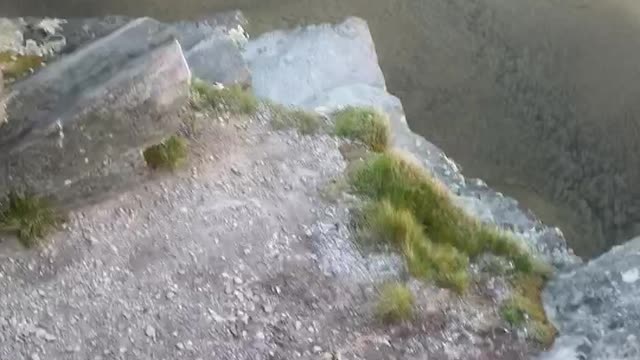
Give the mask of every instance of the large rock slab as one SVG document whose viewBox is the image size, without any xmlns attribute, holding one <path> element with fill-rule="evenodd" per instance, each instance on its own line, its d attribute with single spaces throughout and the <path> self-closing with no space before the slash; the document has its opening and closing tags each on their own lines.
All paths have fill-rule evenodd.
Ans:
<svg viewBox="0 0 640 360">
<path fill-rule="evenodd" d="M 155 31 L 162 33 L 153 35 L 163 40 L 173 36 L 180 42 L 186 59 L 194 76 L 210 82 L 216 82 L 227 84 L 239 83 L 244 85 L 249 83 L 251 76 L 240 52 L 240 48 L 246 43 L 248 37 L 244 29 L 248 22 L 240 11 L 230 11 L 211 15 L 195 21 L 187 21 L 172 23 L 161 23 L 154 21 Z M 107 17 L 79 18 L 56 20 L 55 35 L 63 39 L 65 45 L 60 51 L 69 54 L 110 34 L 135 20 L 131 18 L 122 16 L 105 16 Z M 8 24 L 25 24 L 27 25 L 12 28 L 20 38 L 32 36 L 29 28 L 39 28 L 43 22 L 46 24 L 54 20 L 25 18 L 27 19 L 0 19 L 0 30 L 4 21 Z M 2 38 L 0 38 L 0 49 L 2 44 Z"/>
<path fill-rule="evenodd" d="M 187 101 L 191 75 L 179 43 L 171 38 L 169 33 L 161 31 L 164 25 L 154 20 L 144 18 L 135 20 L 107 36 L 51 64 L 29 78 L 12 86 L 7 110 L 8 121 L 0 127 L 0 165 L 4 170 L 0 179 L 0 194 L 17 187 L 49 196 L 66 205 L 88 200 L 127 184 L 131 179 L 129 170 L 120 164 L 140 157 L 140 149 L 157 142 L 175 132 L 180 122 L 177 113 Z"/>
<path fill-rule="evenodd" d="M 640 238 L 636 238 L 623 245 L 618 246 L 584 266 L 562 275 L 552 281 L 545 292 L 544 297 L 547 310 L 561 334 L 552 350 L 541 358 L 548 360 L 601 360 L 640 359 Z"/>
<path fill-rule="evenodd" d="M 266 34 L 250 41 L 243 53 L 251 71 L 253 88 L 257 95 L 280 103 L 328 113 L 348 105 L 373 107 L 389 115 L 394 134 L 393 145 L 415 155 L 439 179 L 450 189 L 460 203 L 468 212 L 484 221 L 496 224 L 515 233 L 529 246 L 547 260 L 559 267 L 571 266 L 579 260 L 568 251 L 564 237 L 558 229 L 546 227 L 533 214 L 519 206 L 518 202 L 492 190 L 481 180 L 465 178 L 457 165 L 438 148 L 420 136 L 413 133 L 407 123 L 402 104 L 399 99 L 387 92 L 384 76 L 379 66 L 375 47 L 366 22 L 352 17 L 337 25 L 324 24 L 295 29 L 291 31 L 278 31 Z"/>
</svg>

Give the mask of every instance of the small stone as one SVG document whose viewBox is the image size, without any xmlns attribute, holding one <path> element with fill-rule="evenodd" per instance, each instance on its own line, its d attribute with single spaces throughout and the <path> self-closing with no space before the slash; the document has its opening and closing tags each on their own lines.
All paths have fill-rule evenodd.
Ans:
<svg viewBox="0 0 640 360">
<path fill-rule="evenodd" d="M 47 332 L 45 329 L 41 328 L 37 328 L 35 332 L 36 337 L 37 337 L 44 340 L 48 342 L 52 342 L 56 340 L 57 338 L 53 335 Z"/>
<path fill-rule="evenodd" d="M 312 351 L 317 354 L 318 353 L 322 352 L 322 348 L 321 347 L 316 345 L 317 346 L 313 346 Z"/>
<path fill-rule="evenodd" d="M 182 342 L 178 342 L 175 346 L 178 350 L 184 350 L 185 347 L 183 343 Z"/>
<path fill-rule="evenodd" d="M 97 237 L 96 239 L 94 236 L 89 236 L 86 238 L 86 242 L 87 241 L 89 245 L 94 245 L 98 243 Z"/>
<path fill-rule="evenodd" d="M 262 308 L 265 313 L 269 314 L 273 312 L 273 307 L 271 305 L 267 304 L 264 304 Z"/>
<path fill-rule="evenodd" d="M 260 331 L 256 333 L 255 338 L 258 340 L 264 340 L 265 338 L 264 332 Z"/>
<path fill-rule="evenodd" d="M 156 331 L 154 327 L 150 325 L 148 325 L 145 330 L 145 332 L 146 336 L 151 337 L 149 338 L 155 339 L 156 335 Z"/>
<path fill-rule="evenodd" d="M 40 358 L 38 354 L 36 353 L 34 353 L 30 355 L 30 359 L 33 360 L 40 360 Z"/>
<path fill-rule="evenodd" d="M 323 353 L 323 354 L 321 358 L 323 360 L 333 360 L 334 358 L 333 354 L 330 353 L 330 352 L 327 352 Z"/>
<path fill-rule="evenodd" d="M 231 168 L 232 173 L 239 176 L 240 174 L 241 176 L 241 174 L 240 170 L 234 167 Z"/>
<path fill-rule="evenodd" d="M 166 295 L 166 299 L 171 300 L 175 297 L 176 293 L 172 291 L 168 291 Z"/>
<path fill-rule="evenodd" d="M 238 277 L 234 277 L 234 280 L 233 280 L 236 285 L 240 285 L 244 282 L 243 281 L 242 279 Z"/>
<path fill-rule="evenodd" d="M 294 325 L 296 330 L 300 330 L 302 326 L 302 323 L 300 321 L 296 321 Z"/>
</svg>

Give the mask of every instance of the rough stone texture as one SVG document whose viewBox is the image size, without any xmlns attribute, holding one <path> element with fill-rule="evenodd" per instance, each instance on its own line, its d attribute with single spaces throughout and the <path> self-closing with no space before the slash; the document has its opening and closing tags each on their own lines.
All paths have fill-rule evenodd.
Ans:
<svg viewBox="0 0 640 360">
<path fill-rule="evenodd" d="M 407 125 L 402 105 L 398 98 L 387 93 L 384 77 L 378 65 L 375 48 L 366 23 L 362 19 L 350 18 L 340 25 L 320 25 L 297 29 L 290 32 L 278 31 L 264 35 L 251 41 L 244 53 L 252 73 L 254 91 L 260 96 L 282 103 L 293 105 L 328 113 L 347 105 L 370 106 L 378 109 L 389 115 L 394 133 L 393 145 L 413 154 L 458 197 L 461 205 L 472 214 L 484 220 L 511 230 L 525 240 L 528 245 L 558 267 L 572 265 L 578 261 L 567 249 L 565 240 L 559 230 L 546 227 L 529 212 L 520 208 L 517 202 L 490 189 L 482 181 L 465 179 L 458 166 L 439 149 L 421 137 L 411 132 Z"/>
<path fill-rule="evenodd" d="M 58 54 L 66 45 L 66 41 L 65 37 L 61 35 L 62 25 L 66 20 L 47 18 L 22 18 L 14 19 L 0 18 L 0 52 L 12 52 L 27 55 L 34 55 L 46 57 Z"/>
<path fill-rule="evenodd" d="M 154 22 L 155 29 L 149 32 L 157 32 L 156 37 L 160 39 L 175 37 L 181 44 L 183 51 L 193 75 L 204 80 L 226 84 L 238 83 L 244 85 L 250 83 L 250 74 L 246 65 L 241 56 L 239 48 L 248 40 L 243 27 L 247 25 L 247 21 L 239 11 L 231 11 L 206 17 L 198 21 L 167 23 Z M 67 54 L 100 38 L 105 36 L 135 20 L 131 18 L 122 16 L 108 16 L 96 18 L 74 18 L 64 21 L 61 25 L 58 35 L 65 40 L 66 45 L 62 51 Z M 32 22 L 40 21 L 33 18 Z"/>
<path fill-rule="evenodd" d="M 9 51 L 15 51 L 20 48 L 23 44 L 23 39 L 22 32 L 20 26 L 13 21 L 9 19 L 5 18 L 0 18 L 0 52 Z"/>
<path fill-rule="evenodd" d="M 247 42 L 247 36 L 243 28 L 246 24 L 244 17 L 238 12 L 231 12 L 207 18 L 197 22 L 183 22 L 172 24 L 171 28 L 175 31 L 177 38 L 183 47 L 185 56 L 194 75 L 199 78 L 211 82 L 218 82 L 226 85 L 235 83 L 246 85 L 250 83 L 251 75 L 240 53 L 240 48 Z"/>
<path fill-rule="evenodd" d="M 547 310 L 561 334 L 552 350 L 541 358 L 547 360 L 599 360 L 640 359 L 640 289 L 640 238 L 636 238 L 623 245 L 618 246 L 582 267 L 557 277 L 549 285 L 544 294 Z"/>
<path fill-rule="evenodd" d="M 0 179 L 0 194 L 15 187 L 51 196 L 67 205 L 79 199 L 85 201 L 108 190 L 117 188 L 127 182 L 129 167 L 122 162 L 138 159 L 140 149 L 158 141 L 177 130 L 179 123 L 177 112 L 186 103 L 191 76 L 179 44 L 156 32 L 162 24 L 150 19 L 139 19 L 86 47 L 51 64 L 33 76 L 11 87 L 11 99 L 7 108 L 8 122 L 0 128 L 0 165 L 3 169 L 3 175 Z"/>
<path fill-rule="evenodd" d="M 5 101 L 6 103 L 4 92 L 5 92 L 4 85 L 4 81 L 2 72 L 0 69 L 0 124 L 4 124 L 6 120 L 6 106 Z"/>
</svg>

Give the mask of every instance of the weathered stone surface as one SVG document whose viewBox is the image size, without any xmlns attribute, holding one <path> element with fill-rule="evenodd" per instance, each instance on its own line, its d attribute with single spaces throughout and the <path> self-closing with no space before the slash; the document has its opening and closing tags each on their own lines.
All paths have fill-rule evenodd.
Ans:
<svg viewBox="0 0 640 360">
<path fill-rule="evenodd" d="M 22 32 L 19 26 L 13 21 L 9 19 L 4 18 L 0 18 L 0 52 L 7 51 L 13 51 L 21 47 L 23 43 L 23 39 Z"/>
<path fill-rule="evenodd" d="M 46 56 L 50 56 L 59 53 L 65 47 L 66 43 L 65 37 L 60 34 L 62 30 L 62 25 L 66 20 L 50 18 L 20 18 L 14 19 L 0 18 L 0 52 L 9 52 L 27 55 Z"/>
<path fill-rule="evenodd" d="M 640 292 L 640 238 L 636 238 L 627 243 L 614 248 L 600 257 L 590 262 L 585 266 L 559 276 L 550 283 L 544 295 L 547 311 L 562 334 L 550 352 L 541 357 L 546 360 L 593 360 L 640 359 Z"/>
<path fill-rule="evenodd" d="M 218 82 L 224 84 L 249 84 L 251 77 L 249 70 L 241 54 L 240 49 L 247 41 L 247 37 L 243 27 L 247 22 L 239 12 L 230 12 L 202 20 L 198 22 L 183 22 L 172 24 L 171 27 L 184 50 L 185 56 L 194 75 L 199 78 L 211 82 Z"/>
<path fill-rule="evenodd" d="M 529 212 L 522 209 L 516 201 L 492 190 L 483 181 L 465 179 L 458 166 L 437 147 L 411 131 L 408 127 L 400 100 L 387 92 L 384 77 L 378 63 L 374 44 L 365 21 L 355 18 L 349 18 L 343 24 L 311 26 L 290 31 L 279 31 L 262 36 L 249 42 L 244 53 L 252 74 L 252 85 L 257 95 L 280 103 L 293 105 L 328 113 L 346 105 L 367 106 L 376 108 L 389 115 L 394 134 L 393 145 L 413 154 L 460 199 L 460 204 L 470 213 L 484 220 L 511 230 L 545 258 L 559 267 L 569 266 L 578 261 L 567 249 L 565 241 L 560 231 L 546 227 Z"/>
<path fill-rule="evenodd" d="M 3 74 L 1 70 L 0 71 L 0 125 L 5 123 L 6 117 L 6 108 L 4 92 L 4 83 Z"/>
<path fill-rule="evenodd" d="M 15 186 L 52 197 L 66 204 L 88 199 L 127 184 L 131 168 L 121 166 L 124 161 L 140 159 L 139 149 L 159 141 L 175 131 L 179 123 L 176 113 L 186 103 L 191 75 L 178 42 L 161 31 L 163 25 L 153 19 L 144 18 L 136 20 L 105 37 L 51 64 L 31 77 L 11 87 L 12 98 L 7 107 L 8 121 L 0 129 L 0 164 L 4 171 L 0 181 L 0 194 Z"/>
<path fill-rule="evenodd" d="M 248 84 L 251 76 L 239 50 L 247 42 L 247 36 L 244 30 L 247 21 L 239 11 L 231 11 L 213 15 L 194 22 L 160 23 L 155 21 L 147 20 L 154 28 L 149 33 L 161 40 L 174 37 L 180 42 L 185 56 L 194 76 L 210 82 Z M 60 51 L 68 54 L 114 32 L 134 20 L 128 17 L 120 16 L 109 16 L 105 17 L 64 19 L 59 21 L 59 28 L 55 27 L 55 35 L 62 39 L 65 45 Z M 49 23 L 44 19 L 29 19 L 29 21 L 40 28 Z M 29 31 L 25 25 L 17 35 L 28 37 L 39 32 Z M 17 19 L 1 19 L 11 24 L 20 23 Z"/>
</svg>

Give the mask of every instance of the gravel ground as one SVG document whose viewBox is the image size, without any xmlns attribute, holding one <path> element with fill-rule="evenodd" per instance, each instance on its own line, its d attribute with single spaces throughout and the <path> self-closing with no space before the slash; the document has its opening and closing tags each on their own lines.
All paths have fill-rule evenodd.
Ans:
<svg viewBox="0 0 640 360">
<path fill-rule="evenodd" d="M 77 211 L 44 248 L 28 251 L 19 248 L 15 240 L 6 239 L 0 245 L 0 359 L 339 359 L 520 359 L 529 350 L 526 344 L 500 328 L 495 312 L 496 295 L 487 295 L 493 281 L 480 280 L 471 294 L 461 300 L 449 292 L 414 281 L 410 282 L 419 303 L 419 316 L 411 323 L 389 328 L 376 322 L 372 312 L 378 282 L 397 273 L 397 258 L 362 254 L 348 238 L 349 212 L 343 195 L 330 201 L 325 195 L 327 187 L 340 177 L 346 165 L 339 150 L 340 141 L 324 134 L 305 138 L 294 132 L 271 132 L 264 114 L 252 119 L 230 119 L 223 116 L 199 114 L 189 164 L 175 174 L 141 174 L 141 185 L 108 201 Z"/>
</svg>

